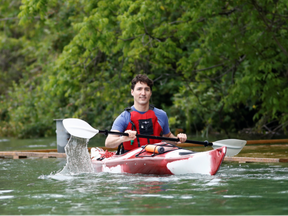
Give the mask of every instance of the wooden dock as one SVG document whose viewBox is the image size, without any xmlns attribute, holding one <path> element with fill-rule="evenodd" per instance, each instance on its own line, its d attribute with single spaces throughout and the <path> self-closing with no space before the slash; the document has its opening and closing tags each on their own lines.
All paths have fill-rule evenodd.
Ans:
<svg viewBox="0 0 288 216">
<path fill-rule="evenodd" d="M 0 154 L 0 158 L 11 158 L 15 159 L 32 158 L 66 158 L 66 154 L 65 153 L 49 152 L 44 152 L 22 151 L 1 151 Z"/>
<path fill-rule="evenodd" d="M 282 163 L 286 163 L 288 162 L 288 158 L 263 158 L 247 157 L 226 157 L 225 156 L 224 161 L 234 162 L 245 163 L 253 163 L 257 162 L 268 163 L 277 163 L 281 162 Z"/>
<path fill-rule="evenodd" d="M 34 158 L 66 158 L 66 153 L 59 153 L 58 154 L 57 149 L 39 149 L 37 150 L 31 150 L 13 151 L 0 151 L 0 158 L 10 158 L 15 159 Z M 110 151 L 117 150 L 118 149 L 111 149 L 103 147 L 100 148 L 102 148 L 105 150 L 112 150 Z M 88 149 L 89 153 L 91 151 L 91 147 L 89 147 Z"/>
<path fill-rule="evenodd" d="M 42 159 L 49 158 L 66 158 L 66 153 L 48 152 L 39 152 L 42 150 L 38 150 L 34 151 L 1 151 L 0 154 L 0 158 L 16 159 L 35 158 L 44 158 Z M 230 162 L 249 163 L 255 163 L 259 162 L 264 163 L 288 163 L 288 158 L 266 158 L 246 157 L 226 157 L 225 156 L 224 161 Z"/>
<path fill-rule="evenodd" d="M 247 144 L 245 145 L 252 145 L 259 144 L 263 145 L 264 144 L 286 144 L 288 143 L 288 139 L 273 139 L 271 140 L 247 140 Z"/>
<path fill-rule="evenodd" d="M 25 159 L 23 158 L 66 158 L 66 153 L 59 153 L 58 154 L 57 149 L 40 149 L 38 150 L 33 150 L 11 151 L 0 151 L 0 158 Z M 284 158 L 274 158 L 252 157 L 245 157 L 245 155 L 242 157 L 226 157 L 225 156 L 224 161 L 230 162 L 249 163 L 283 163 L 288 163 L 288 156 Z M 281 144 L 288 143 L 288 139 L 282 139 L 280 140 L 249 140 L 247 141 L 247 145 L 257 145 L 261 144 L 264 146 L 263 144 Z M 180 144 L 177 146 L 184 147 L 189 147 L 194 146 L 194 144 L 188 144 L 182 143 L 184 144 Z M 104 147 L 100 147 L 105 150 L 115 151 L 117 149 L 112 149 Z M 91 149 L 91 147 L 90 146 L 88 149 L 89 153 Z M 195 145 L 196 146 L 200 147 L 198 146 L 200 145 Z"/>
</svg>

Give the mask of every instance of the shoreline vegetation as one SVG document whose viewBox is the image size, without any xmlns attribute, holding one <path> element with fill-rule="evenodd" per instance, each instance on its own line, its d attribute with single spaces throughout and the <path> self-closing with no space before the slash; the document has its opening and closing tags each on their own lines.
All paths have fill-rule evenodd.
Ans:
<svg viewBox="0 0 288 216">
<path fill-rule="evenodd" d="M 114 119 L 127 107 L 132 105 L 133 99 L 130 94 L 130 81 L 137 73 L 144 73 L 154 80 L 153 93 L 151 103 L 167 112 L 171 131 L 184 131 L 188 134 L 196 134 L 203 137 L 218 134 L 229 137 L 233 134 L 242 134 L 261 135 L 265 140 L 287 135 L 288 115 L 288 67 L 287 63 L 288 53 L 287 18 L 288 4 L 283 0 L 275 2 L 246 0 L 241 2 L 225 1 L 212 2 L 207 0 L 189 2 L 180 0 L 164 1 L 131 1 L 122 0 L 46 1 L 42 0 L 26 1 L 15 1 L 3 0 L 0 8 L 0 137 L 32 138 L 53 136 L 56 132 L 53 119 L 78 118 L 85 120 L 95 127 L 109 130 Z"/>
</svg>

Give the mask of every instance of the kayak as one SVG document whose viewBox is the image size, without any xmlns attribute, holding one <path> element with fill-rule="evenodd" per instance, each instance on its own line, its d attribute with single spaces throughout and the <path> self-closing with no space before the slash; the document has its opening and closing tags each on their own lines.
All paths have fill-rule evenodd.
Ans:
<svg viewBox="0 0 288 216">
<path fill-rule="evenodd" d="M 226 154 L 227 147 L 223 146 L 219 148 L 203 152 L 196 152 L 181 148 L 165 142 L 161 142 L 156 144 L 143 146 L 120 155 L 116 155 L 114 152 L 110 152 L 97 148 L 91 148 L 92 165 L 95 172 L 123 173 L 140 174 L 169 175 L 194 174 L 202 174 L 215 175 L 219 169 Z"/>
<path fill-rule="evenodd" d="M 212 146 L 214 150 L 202 152 L 195 152 L 185 149 L 180 148 L 174 145 L 162 142 L 157 144 L 144 146 L 130 151 L 124 154 L 118 155 L 114 153 L 95 148 L 91 149 L 92 161 L 88 152 L 88 156 L 87 160 L 82 157 L 79 158 L 80 152 L 84 152 L 89 139 L 101 132 L 106 135 L 111 134 L 122 136 L 129 136 L 129 134 L 116 131 L 98 130 L 94 128 L 86 122 L 80 119 L 70 118 L 63 120 L 63 126 L 71 136 L 68 145 L 71 140 L 71 145 L 66 151 L 66 146 L 64 151 L 71 152 L 67 156 L 67 164 L 64 172 L 71 172 L 79 171 L 88 172 L 102 172 L 142 174 L 169 175 L 173 175 L 197 173 L 202 174 L 215 175 L 219 169 L 226 154 L 229 158 L 239 153 L 248 142 L 244 140 L 232 139 L 226 139 L 213 142 L 204 141 L 204 142 L 189 140 L 184 142 L 208 146 Z M 144 138 L 179 142 L 178 138 L 150 136 L 143 134 L 136 134 L 137 138 Z M 78 145 L 76 140 L 72 140 L 74 136 L 82 145 Z"/>
<path fill-rule="evenodd" d="M 99 130 L 94 128 L 86 122 L 80 119 L 70 118 L 63 120 L 63 125 L 66 130 L 71 136 L 65 148 L 67 155 L 67 164 L 61 172 L 66 173 L 97 172 L 125 173 L 138 174 L 172 175 L 187 174 L 202 174 L 215 175 L 219 169 L 225 156 L 233 156 L 239 153 L 248 142 L 244 140 L 234 139 L 226 139 L 212 142 L 204 141 L 200 141 L 186 140 L 185 143 L 199 144 L 205 146 L 212 146 L 214 150 L 202 152 L 196 152 L 181 148 L 168 143 L 162 142 L 152 145 L 146 145 L 119 155 L 114 152 L 109 152 L 99 148 L 91 148 L 91 158 L 87 150 L 88 140 L 100 132 L 106 135 L 111 134 L 122 136 L 129 136 L 129 134 L 115 131 Z M 178 142 L 178 138 L 150 136 L 143 134 L 136 134 L 136 137 L 171 141 Z"/>
</svg>

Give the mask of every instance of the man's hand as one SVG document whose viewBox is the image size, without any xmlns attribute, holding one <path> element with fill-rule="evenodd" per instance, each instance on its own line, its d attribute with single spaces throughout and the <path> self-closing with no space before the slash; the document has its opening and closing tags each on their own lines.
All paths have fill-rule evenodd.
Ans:
<svg viewBox="0 0 288 216">
<path fill-rule="evenodd" d="M 187 139 L 187 135 L 183 133 L 179 133 L 177 136 L 177 138 L 180 140 L 176 143 L 180 144 L 178 143 L 184 143 Z"/>
<path fill-rule="evenodd" d="M 127 130 L 123 133 L 127 133 L 130 135 L 128 136 L 124 136 L 122 137 L 123 141 L 124 142 L 136 139 L 136 133 L 138 132 L 130 130 Z"/>
</svg>

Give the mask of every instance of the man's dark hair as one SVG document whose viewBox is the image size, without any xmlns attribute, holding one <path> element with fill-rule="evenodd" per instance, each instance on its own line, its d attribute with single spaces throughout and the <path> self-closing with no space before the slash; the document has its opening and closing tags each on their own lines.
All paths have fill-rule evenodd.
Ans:
<svg viewBox="0 0 288 216">
<path fill-rule="evenodd" d="M 153 84 L 153 80 L 149 79 L 147 76 L 147 75 L 142 74 L 138 74 L 131 82 L 131 88 L 133 91 L 135 86 L 136 84 L 136 83 L 140 82 L 145 83 L 149 86 L 151 91 L 152 91 Z"/>
</svg>

